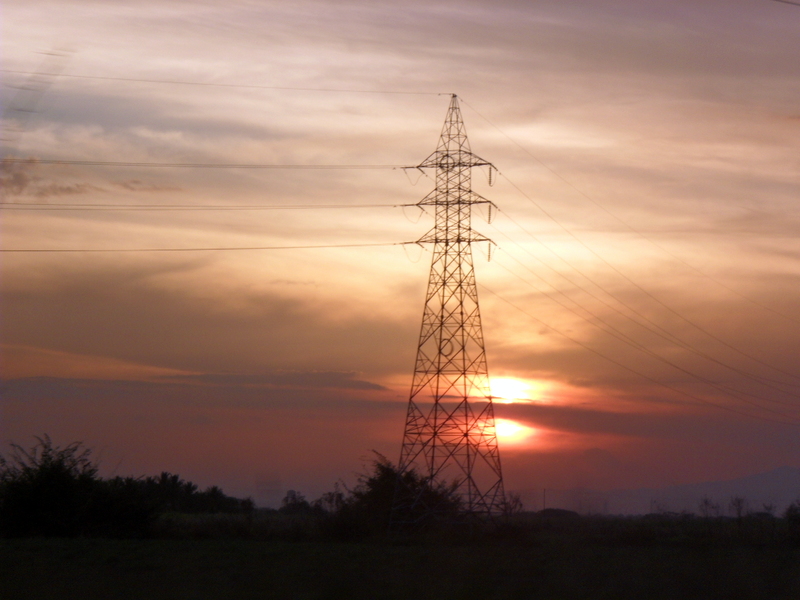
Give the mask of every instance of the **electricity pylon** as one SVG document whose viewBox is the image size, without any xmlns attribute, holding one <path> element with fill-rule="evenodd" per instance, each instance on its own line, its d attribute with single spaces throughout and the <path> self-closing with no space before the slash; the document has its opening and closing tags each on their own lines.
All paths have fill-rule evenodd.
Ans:
<svg viewBox="0 0 800 600">
<path fill-rule="evenodd" d="M 457 98 L 453 94 L 437 149 L 417 167 L 436 169 L 436 189 L 417 204 L 421 207 L 432 207 L 435 212 L 435 226 L 418 241 L 433 244 L 433 254 L 399 465 L 400 474 L 414 470 L 431 485 L 451 482 L 468 513 L 492 515 L 502 511 L 505 503 L 504 490 L 472 255 L 472 243 L 492 241 L 471 229 L 472 205 L 492 203 L 471 190 L 471 169 L 482 165 L 493 170 L 493 165 L 471 152 Z"/>
</svg>

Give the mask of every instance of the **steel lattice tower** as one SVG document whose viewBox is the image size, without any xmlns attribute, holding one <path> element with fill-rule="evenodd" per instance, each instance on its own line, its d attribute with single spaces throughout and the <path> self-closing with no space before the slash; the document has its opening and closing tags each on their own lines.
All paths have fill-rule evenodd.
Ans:
<svg viewBox="0 0 800 600">
<path fill-rule="evenodd" d="M 433 207 L 436 225 L 418 241 L 433 244 L 434 248 L 399 465 L 400 474 L 413 468 L 430 483 L 457 482 L 457 490 L 468 512 L 475 514 L 495 514 L 503 509 L 505 501 L 502 475 L 472 255 L 472 242 L 491 242 L 471 228 L 472 206 L 478 204 L 493 204 L 471 190 L 471 168 L 480 166 L 494 167 L 471 152 L 457 97 L 453 94 L 436 151 L 417 167 L 436 169 L 436 189 L 417 204 L 422 207 Z"/>
</svg>

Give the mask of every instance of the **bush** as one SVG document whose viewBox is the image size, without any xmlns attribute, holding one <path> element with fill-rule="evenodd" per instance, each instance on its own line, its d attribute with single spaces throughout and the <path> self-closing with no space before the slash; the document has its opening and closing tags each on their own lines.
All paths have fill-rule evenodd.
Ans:
<svg viewBox="0 0 800 600">
<path fill-rule="evenodd" d="M 785 511 L 784 515 L 789 537 L 795 542 L 800 541 L 800 500 L 797 500 L 789 505 Z"/>
<path fill-rule="evenodd" d="M 35 536 L 58 537 L 91 536 L 116 537 L 143 537 L 149 535 L 151 525 L 159 514 L 170 512 L 195 513 L 219 513 L 251 515 L 254 509 L 252 499 L 241 500 L 227 496 L 216 485 L 201 492 L 193 483 L 182 480 L 179 476 L 164 472 L 160 476 L 143 478 L 121 477 L 103 480 L 98 477 L 98 465 L 90 458 L 90 451 L 79 442 L 74 442 L 63 448 L 55 446 L 45 434 L 31 450 L 25 450 L 14 443 L 8 457 L 0 456 L 0 535 L 8 537 Z"/>
<path fill-rule="evenodd" d="M 296 514 L 308 514 L 314 512 L 319 512 L 319 509 L 311 505 L 302 494 L 294 490 L 289 490 L 283 499 L 280 508 L 278 509 L 280 513 L 289 515 Z"/>
<path fill-rule="evenodd" d="M 352 540 L 367 537 L 384 537 L 389 530 L 417 530 L 455 521 L 463 517 L 461 502 L 455 491 L 456 484 L 432 483 L 414 470 L 402 472 L 384 456 L 376 453 L 378 458 L 372 463 L 372 472 L 363 473 L 359 478 L 357 486 L 346 495 L 338 491 L 327 494 L 315 504 L 331 507 L 330 517 L 324 525 L 326 533 L 334 538 Z"/>
<path fill-rule="evenodd" d="M 159 512 L 204 513 L 251 513 L 254 509 L 254 503 L 250 498 L 242 500 L 225 495 L 219 487 L 215 486 L 210 487 L 203 491 L 198 491 L 198 486 L 191 482 L 181 479 L 179 475 L 163 472 L 157 477 L 148 477 L 134 480 L 142 489 L 142 493 L 155 505 Z"/>
<path fill-rule="evenodd" d="M 97 504 L 100 499 L 100 481 L 97 476 L 97 464 L 90 459 L 90 452 L 77 441 L 63 448 L 54 445 L 46 434 L 29 452 L 13 443 L 9 457 L 0 456 L 0 532 L 7 536 L 47 536 L 68 537 L 86 533 L 96 527 Z"/>
</svg>

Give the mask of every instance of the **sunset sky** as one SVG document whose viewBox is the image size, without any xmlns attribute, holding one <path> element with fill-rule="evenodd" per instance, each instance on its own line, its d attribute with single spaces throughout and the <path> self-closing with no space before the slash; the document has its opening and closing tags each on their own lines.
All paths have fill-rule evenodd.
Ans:
<svg viewBox="0 0 800 600">
<path fill-rule="evenodd" d="M 485 243 L 474 247 L 489 370 L 493 380 L 506 490 L 651 487 L 734 478 L 800 462 L 800 6 L 773 0 L 536 0 L 371 2 L 6 0 L 2 6 L 3 157 L 32 160 L 3 164 L 0 267 L 2 367 L 0 444 L 32 445 L 35 435 L 49 434 L 58 445 L 80 440 L 95 450 L 105 475 L 173 474 L 272 506 L 291 488 L 315 498 L 340 479 L 351 485 L 375 450 L 397 461 L 431 256 L 429 247 L 390 244 L 418 240 L 434 222 L 413 205 L 434 187 L 420 171 L 396 169 L 218 169 L 36 163 L 40 160 L 142 163 L 302 165 L 416 165 L 434 151 L 450 97 L 458 93 L 473 151 L 500 169 L 489 186 L 488 171 L 473 171 L 474 190 L 498 204 L 490 224 L 485 209 L 477 209 L 473 227 L 497 243 L 488 262 Z M 347 248 L 162 252 L 14 252 L 10 250 L 195 249 L 380 244 Z"/>
</svg>

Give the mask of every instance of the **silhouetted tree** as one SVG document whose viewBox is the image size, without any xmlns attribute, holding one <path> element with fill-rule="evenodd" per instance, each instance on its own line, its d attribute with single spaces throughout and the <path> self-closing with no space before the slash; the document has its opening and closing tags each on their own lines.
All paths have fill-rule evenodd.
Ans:
<svg viewBox="0 0 800 600">
<path fill-rule="evenodd" d="M 97 485 L 92 506 L 92 516 L 91 520 L 94 524 L 86 533 L 92 535 L 107 537 L 147 537 L 150 526 L 159 513 L 159 507 L 156 501 L 148 495 L 141 478 L 127 477 L 115 477 L 108 480 L 100 480 Z"/>
<path fill-rule="evenodd" d="M 321 497 L 313 502 L 312 505 L 315 509 L 324 513 L 335 513 L 341 510 L 345 505 L 347 501 L 347 497 L 341 490 L 339 482 L 334 484 L 334 491 L 324 493 Z"/>
<path fill-rule="evenodd" d="M 377 458 L 372 464 L 372 471 L 360 475 L 357 486 L 344 499 L 338 514 L 357 532 L 382 535 L 392 526 L 398 528 L 417 527 L 455 520 L 462 516 L 461 501 L 455 490 L 458 484 L 432 483 L 414 470 L 401 471 L 384 456 L 376 453 Z"/>
<path fill-rule="evenodd" d="M 747 501 L 742 497 L 736 496 L 731 498 L 729 505 L 732 515 L 741 520 L 747 511 Z"/>
<path fill-rule="evenodd" d="M 302 494 L 294 490 L 289 490 L 283 499 L 279 511 L 284 514 L 299 514 L 314 512 L 314 507 L 310 504 Z"/>
<path fill-rule="evenodd" d="M 97 464 L 80 442 L 74 442 L 63 448 L 57 447 L 46 434 L 29 451 L 13 443 L 8 456 L 0 456 L 0 536 L 47 536 L 68 537 L 80 535 L 115 537 L 141 537 L 147 535 L 150 525 L 158 514 L 166 512 L 205 513 L 237 513 L 252 514 L 255 508 L 251 499 L 241 500 L 226 495 L 216 485 L 200 492 L 195 484 L 182 480 L 179 475 L 162 472 L 159 477 L 99 479 Z"/>
<path fill-rule="evenodd" d="M 510 492 L 505 494 L 505 501 L 503 505 L 503 515 L 509 516 L 521 513 L 524 507 L 521 496 L 519 493 Z"/>
<path fill-rule="evenodd" d="M 182 480 L 179 475 L 163 472 L 157 477 L 146 477 L 143 482 L 147 495 L 153 499 L 158 505 L 160 510 L 172 512 L 192 512 L 192 499 L 198 488 L 195 484 Z"/>
<path fill-rule="evenodd" d="M 55 446 L 46 434 L 29 451 L 16 444 L 11 445 L 12 450 L 8 456 L 0 456 L 0 530 L 6 535 L 74 536 L 91 530 L 92 513 L 96 503 L 99 484 L 97 464 L 90 459 L 90 451 L 79 442 L 74 442 L 63 448 Z"/>
<path fill-rule="evenodd" d="M 163 472 L 159 476 L 145 478 L 139 481 L 148 499 L 155 504 L 159 512 L 200 513 L 235 513 L 242 512 L 249 513 L 254 510 L 254 505 L 251 499 L 242 500 L 225 495 L 219 487 L 215 486 L 210 487 L 203 491 L 199 491 L 198 486 L 191 482 L 181 479 L 179 475 Z"/>
<path fill-rule="evenodd" d="M 795 540 L 800 540 L 800 500 L 797 500 L 788 506 L 784 513 L 784 518 L 787 524 L 790 536 Z"/>
<path fill-rule="evenodd" d="M 720 515 L 720 504 L 713 502 L 709 497 L 704 497 L 699 504 L 699 511 L 702 517 L 706 518 L 719 517 Z"/>
</svg>

